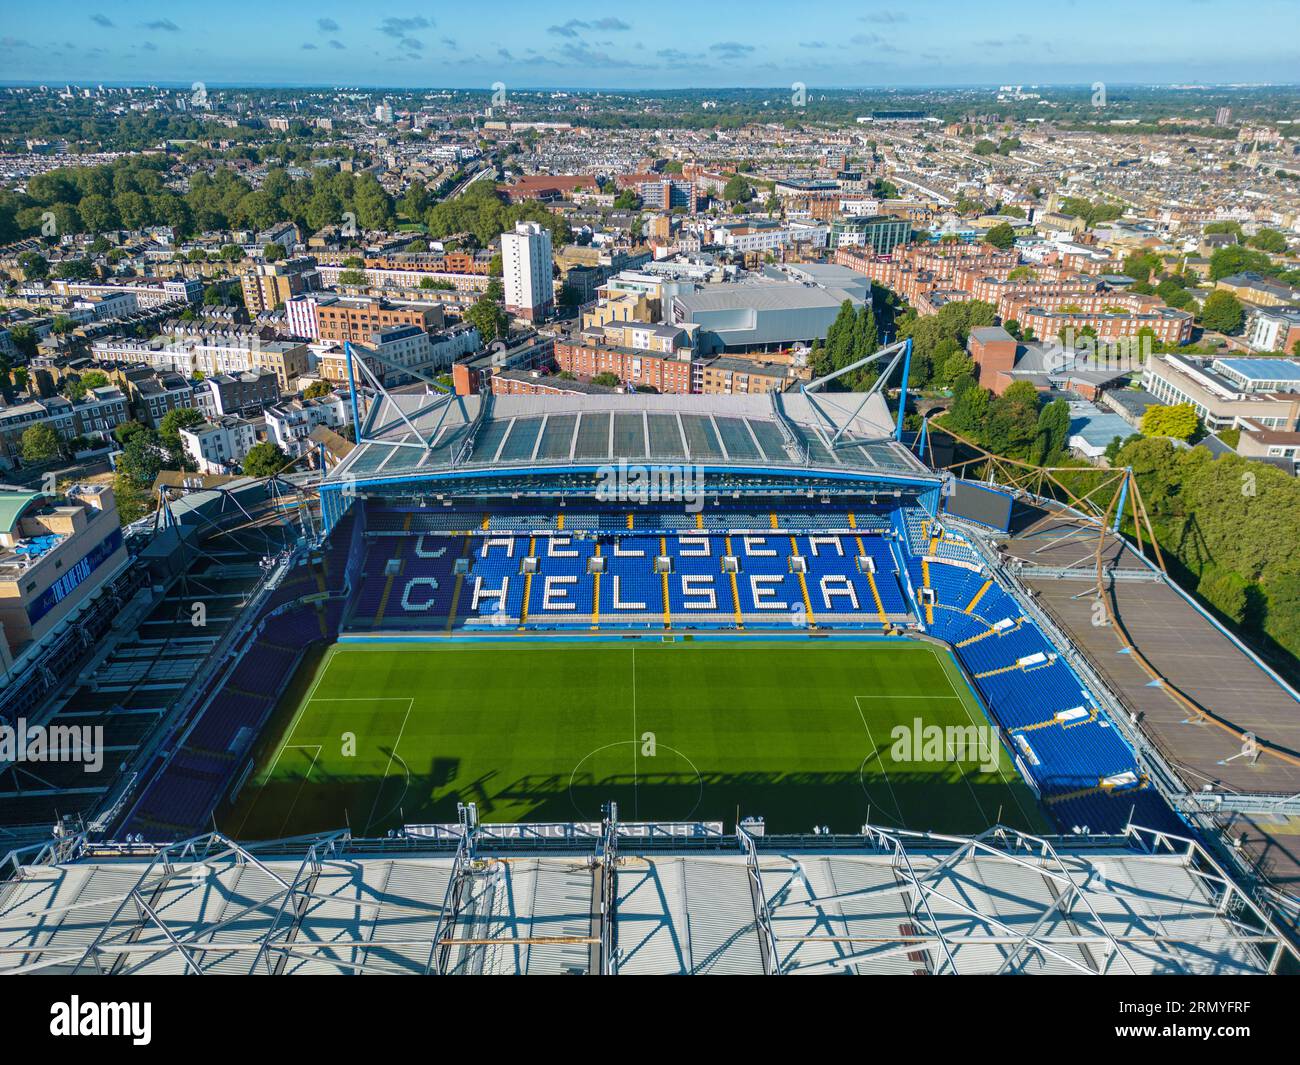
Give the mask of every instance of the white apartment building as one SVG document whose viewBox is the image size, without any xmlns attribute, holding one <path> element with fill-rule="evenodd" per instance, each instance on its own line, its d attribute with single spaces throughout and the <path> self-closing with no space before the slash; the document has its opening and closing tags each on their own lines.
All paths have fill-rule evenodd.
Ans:
<svg viewBox="0 0 1300 1065">
<path fill-rule="evenodd" d="M 814 249 L 826 248 L 831 227 L 823 224 L 805 224 L 796 222 L 785 226 L 777 226 L 741 223 L 720 227 L 715 233 L 715 240 L 726 248 L 739 253 L 763 253 L 798 244 L 805 244 Z"/>
<path fill-rule="evenodd" d="M 536 321 L 547 316 L 554 307 L 553 261 L 551 236 L 548 230 L 537 222 L 517 222 L 513 232 L 503 233 L 501 238 L 505 302 L 505 310 L 514 316 Z"/>
<path fill-rule="evenodd" d="M 350 406 L 340 395 L 332 395 L 308 399 L 296 399 L 267 408 L 264 414 L 269 438 L 290 456 L 298 457 L 311 446 L 307 438 L 316 427 L 323 426 L 338 431 L 348 426 L 350 418 Z"/>
<path fill-rule="evenodd" d="M 80 315 L 84 315 L 80 320 L 102 321 L 107 319 L 124 317 L 135 313 L 138 309 L 138 302 L 135 293 L 130 291 L 121 291 L 102 295 L 78 297 L 74 299 L 71 317 L 77 320 Z"/>
<path fill-rule="evenodd" d="M 316 340 L 320 339 L 319 297 L 311 292 L 290 297 L 285 303 L 286 320 L 289 333 L 294 336 Z M 327 297 L 333 299 L 337 297 Z"/>
<path fill-rule="evenodd" d="M 1292 353 L 1292 347 L 1300 338 L 1300 307 L 1271 307 L 1258 309 L 1253 315 L 1247 331 L 1247 341 L 1253 350 L 1261 352 L 1279 352 Z"/>
<path fill-rule="evenodd" d="M 180 429 L 179 433 L 185 453 L 194 462 L 201 473 L 218 474 L 233 472 L 256 443 L 256 433 L 252 423 L 235 416 L 222 416 L 193 427 Z"/>
<path fill-rule="evenodd" d="M 194 303 L 201 299 L 203 294 L 203 283 L 200 279 L 178 277 L 165 279 L 155 278 L 130 279 L 122 281 L 93 281 L 53 280 L 50 284 L 51 290 L 60 295 L 85 298 L 91 297 L 108 298 L 127 296 L 133 304 L 132 309 L 147 309 L 178 300 Z"/>
<path fill-rule="evenodd" d="M 98 363 L 112 363 L 145 366 L 158 371 L 172 371 L 192 380 L 198 372 L 208 377 L 222 374 L 237 374 L 269 368 L 277 374 L 282 388 L 291 388 L 291 380 L 310 370 L 310 352 L 306 345 L 280 341 L 264 341 L 254 336 L 241 335 L 219 336 L 179 337 L 169 342 L 158 338 L 147 341 L 115 336 L 95 340 L 91 346 L 91 356 Z"/>
</svg>

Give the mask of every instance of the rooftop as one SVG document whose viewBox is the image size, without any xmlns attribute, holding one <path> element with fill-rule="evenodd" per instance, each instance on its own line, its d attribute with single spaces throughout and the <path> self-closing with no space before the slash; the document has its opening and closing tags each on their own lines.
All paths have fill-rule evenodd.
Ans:
<svg viewBox="0 0 1300 1065">
<path fill-rule="evenodd" d="M 16 853 L 3 863 L 16 874 L 0 884 L 0 971 L 16 973 L 216 974 L 815 974 L 1264 974 L 1291 952 L 1275 928 L 1196 843 L 1135 828 L 1118 837 L 1041 839 L 997 827 L 973 838 L 869 830 L 852 837 L 729 837 L 708 825 L 558 825 L 412 826 L 392 840 L 351 840 L 347 832 L 243 846 L 215 834 L 167 847 L 73 841 Z"/>
<path fill-rule="evenodd" d="M 384 397 L 365 419 L 367 439 L 330 476 L 330 480 L 386 478 L 458 471 L 590 467 L 626 461 L 694 462 L 708 467 L 777 468 L 867 476 L 884 475 L 931 480 L 934 476 L 908 449 L 893 440 L 894 422 L 883 397 L 875 394 L 859 413 L 857 395 L 791 393 L 776 395 L 681 395 L 633 394 L 544 396 L 508 395 L 492 397 L 485 412 L 481 396 L 445 397 L 398 393 Z M 842 425 L 845 430 L 834 448 L 831 440 Z"/>
<path fill-rule="evenodd" d="M 1300 382 L 1300 363 L 1288 359 L 1270 358 L 1230 357 L 1215 359 L 1215 365 L 1231 372 L 1248 381 L 1283 381 Z"/>
</svg>

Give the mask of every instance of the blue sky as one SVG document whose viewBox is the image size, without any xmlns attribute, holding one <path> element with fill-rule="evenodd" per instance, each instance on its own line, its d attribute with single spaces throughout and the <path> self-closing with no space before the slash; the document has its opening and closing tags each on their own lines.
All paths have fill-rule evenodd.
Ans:
<svg viewBox="0 0 1300 1065">
<path fill-rule="evenodd" d="M 1300 79 L 1300 1 L 1262 0 L 1248 5 L 1216 0 L 917 0 L 884 2 L 661 0 L 651 4 L 496 2 L 289 3 L 282 0 L 174 0 L 151 7 L 149 0 L 4 1 L 0 27 L 0 81 L 96 82 L 487 87 L 500 80 L 509 87 L 642 88 L 785 86 L 796 80 L 813 87 L 1010 83 L 1022 84 L 1295 82 Z"/>
</svg>

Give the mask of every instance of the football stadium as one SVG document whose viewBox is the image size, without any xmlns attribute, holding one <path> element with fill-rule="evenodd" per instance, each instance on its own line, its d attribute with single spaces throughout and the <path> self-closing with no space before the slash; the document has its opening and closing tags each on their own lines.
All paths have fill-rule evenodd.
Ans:
<svg viewBox="0 0 1300 1065">
<path fill-rule="evenodd" d="M 1185 596 L 1104 514 L 924 461 L 923 439 L 905 437 L 881 390 L 843 395 L 811 388 L 762 396 L 374 394 L 355 443 L 321 455 L 320 470 L 169 492 L 153 525 L 127 530 L 131 559 L 41 646 L 0 695 L 4 719 L 103 729 L 104 767 L 8 763 L 0 796 L 0 971 L 75 973 L 1275 973 L 1296 968 L 1296 692 Z"/>
</svg>

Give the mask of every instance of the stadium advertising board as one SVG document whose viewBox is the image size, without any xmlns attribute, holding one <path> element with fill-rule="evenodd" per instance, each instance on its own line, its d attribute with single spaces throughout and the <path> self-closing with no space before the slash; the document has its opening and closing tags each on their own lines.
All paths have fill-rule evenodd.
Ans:
<svg viewBox="0 0 1300 1065">
<path fill-rule="evenodd" d="M 80 560 L 72 566 L 35 599 L 27 611 L 29 621 L 34 624 L 51 611 L 98 569 L 100 565 L 114 554 L 122 544 L 122 534 L 120 529 L 115 529 Z"/>
</svg>

